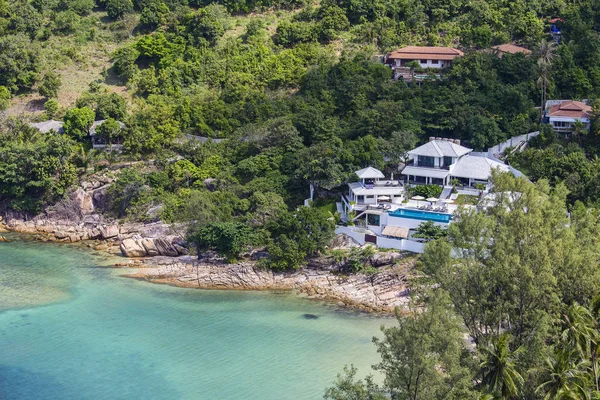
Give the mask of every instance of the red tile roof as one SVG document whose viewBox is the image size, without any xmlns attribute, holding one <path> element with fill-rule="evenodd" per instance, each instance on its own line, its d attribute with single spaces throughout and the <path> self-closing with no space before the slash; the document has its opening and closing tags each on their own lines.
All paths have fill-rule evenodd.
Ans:
<svg viewBox="0 0 600 400">
<path fill-rule="evenodd" d="M 445 47 L 412 46 L 408 46 L 392 52 L 388 55 L 388 59 L 401 59 L 416 60 L 420 59 L 433 60 L 452 60 L 457 57 L 461 57 L 465 54 L 457 49 Z"/>
<path fill-rule="evenodd" d="M 590 118 L 590 114 L 592 109 L 591 107 L 582 102 L 576 101 L 565 101 L 561 103 L 551 106 L 548 111 L 547 114 L 548 117 L 557 117 L 580 118 Z"/>
<path fill-rule="evenodd" d="M 519 53 L 530 54 L 531 52 L 532 51 L 523 47 L 512 44 L 503 44 L 501 45 L 494 46 L 491 48 L 503 54 L 507 53 L 514 54 Z"/>
</svg>

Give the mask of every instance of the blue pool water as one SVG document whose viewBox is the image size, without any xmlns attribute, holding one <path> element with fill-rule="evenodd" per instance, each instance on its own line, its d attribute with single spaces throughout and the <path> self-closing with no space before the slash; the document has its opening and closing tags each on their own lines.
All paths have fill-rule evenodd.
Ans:
<svg viewBox="0 0 600 400">
<path fill-rule="evenodd" d="M 429 220 L 436 222 L 447 223 L 451 221 L 451 215 L 449 214 L 427 211 L 420 210 L 404 209 L 400 208 L 390 213 L 390 216 L 408 218 L 428 221 Z"/>
<path fill-rule="evenodd" d="M 151 284 L 118 276 L 126 271 L 97 267 L 107 262 L 90 253 L 70 246 L 15 241 L 11 243 L 0 243 L 0 400 L 60 400 L 83 399 L 89 400 L 142 399 L 164 400 L 193 399 L 255 400 L 319 399 L 345 365 L 354 364 L 362 377 L 379 358 L 370 338 L 379 335 L 379 325 L 393 325 L 395 320 L 344 311 L 320 302 L 306 300 L 286 293 L 257 292 L 207 291 Z M 307 319 L 305 314 L 315 314 L 317 319 Z"/>
</svg>

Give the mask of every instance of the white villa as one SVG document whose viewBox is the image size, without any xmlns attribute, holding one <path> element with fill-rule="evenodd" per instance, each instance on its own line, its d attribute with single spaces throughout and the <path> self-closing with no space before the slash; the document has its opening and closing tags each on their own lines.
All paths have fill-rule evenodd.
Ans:
<svg viewBox="0 0 600 400">
<path fill-rule="evenodd" d="M 586 129 L 589 129 L 592 108 L 584 102 L 569 100 L 548 100 L 546 103 L 545 113 L 544 111 L 545 122 L 549 123 L 558 132 L 572 132 L 575 121 L 581 121 L 584 125 Z"/>
<path fill-rule="evenodd" d="M 419 184 L 427 184 L 450 185 L 451 180 L 457 179 L 461 185 L 471 187 L 478 183 L 487 185 L 493 168 L 497 168 L 504 172 L 509 170 L 507 165 L 488 158 L 482 154 L 472 154 L 472 149 L 461 146 L 459 140 L 437 138 L 431 137 L 427 143 L 408 152 L 411 159 L 407 165 L 402 171 L 402 175 L 406 176 L 408 182 Z"/>
<path fill-rule="evenodd" d="M 386 180 L 384 174 L 380 171 L 372 167 L 368 167 L 355 172 L 360 181 L 347 184 L 349 188 L 348 197 L 344 196 L 342 200 L 347 210 L 358 210 L 366 208 L 369 205 L 377 205 L 381 202 L 391 203 L 392 202 L 401 203 L 405 189 L 400 181 L 391 179 Z"/>
</svg>

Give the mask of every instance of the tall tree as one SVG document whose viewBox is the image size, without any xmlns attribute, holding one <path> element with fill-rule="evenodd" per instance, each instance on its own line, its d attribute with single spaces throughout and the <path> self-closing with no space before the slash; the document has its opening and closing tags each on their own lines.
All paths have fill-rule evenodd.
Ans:
<svg viewBox="0 0 600 400">
<path fill-rule="evenodd" d="M 538 48 L 538 73 L 539 75 L 537 83 L 538 87 L 541 91 L 541 105 L 540 103 L 541 110 L 540 121 L 543 117 L 546 101 L 551 69 L 554 57 L 555 46 L 555 42 L 549 42 L 545 39 L 542 39 Z"/>
</svg>

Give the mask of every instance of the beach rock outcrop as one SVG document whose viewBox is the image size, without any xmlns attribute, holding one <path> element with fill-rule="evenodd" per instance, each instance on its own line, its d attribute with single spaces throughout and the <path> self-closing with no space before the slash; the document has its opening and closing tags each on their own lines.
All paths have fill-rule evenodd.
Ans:
<svg viewBox="0 0 600 400">
<path fill-rule="evenodd" d="M 86 192 L 83 188 L 79 187 L 72 193 L 71 198 L 74 204 L 78 207 L 80 212 L 82 215 L 86 214 L 90 214 L 94 211 L 94 207 L 92 193 Z"/>
<path fill-rule="evenodd" d="M 407 276 L 408 272 L 414 260 L 393 268 L 383 268 L 373 275 L 359 274 L 344 276 L 331 271 L 306 268 L 295 272 L 275 272 L 256 267 L 254 263 L 249 261 L 232 264 L 199 261 L 189 256 L 184 256 L 176 259 L 165 257 L 156 257 L 146 260 L 146 267 L 129 276 L 158 283 L 167 283 L 183 287 L 211 289 L 256 290 L 294 290 L 312 298 L 327 299 L 343 303 L 344 305 L 372 311 L 393 312 L 395 307 L 406 308 L 408 304 L 410 291 Z"/>
<path fill-rule="evenodd" d="M 155 244 L 153 239 L 149 239 L 145 238 L 147 239 L 142 239 L 140 242 L 143 247 L 144 247 L 146 251 L 148 256 L 156 256 L 160 255 L 160 253 Z"/>
<path fill-rule="evenodd" d="M 147 255 L 147 251 L 145 247 L 138 241 L 133 239 L 126 239 L 120 242 L 120 249 L 123 255 L 127 257 L 143 257 Z"/>
<path fill-rule="evenodd" d="M 119 234 L 119 229 L 117 225 L 109 225 L 107 226 L 102 226 L 99 228 L 100 232 L 100 235 L 102 239 L 108 239 L 117 237 Z"/>
<path fill-rule="evenodd" d="M 177 250 L 172 244 L 172 243 L 167 240 L 163 238 L 157 238 L 153 240 L 156 247 L 161 255 L 166 256 L 175 257 L 179 255 L 178 251 Z"/>
</svg>

